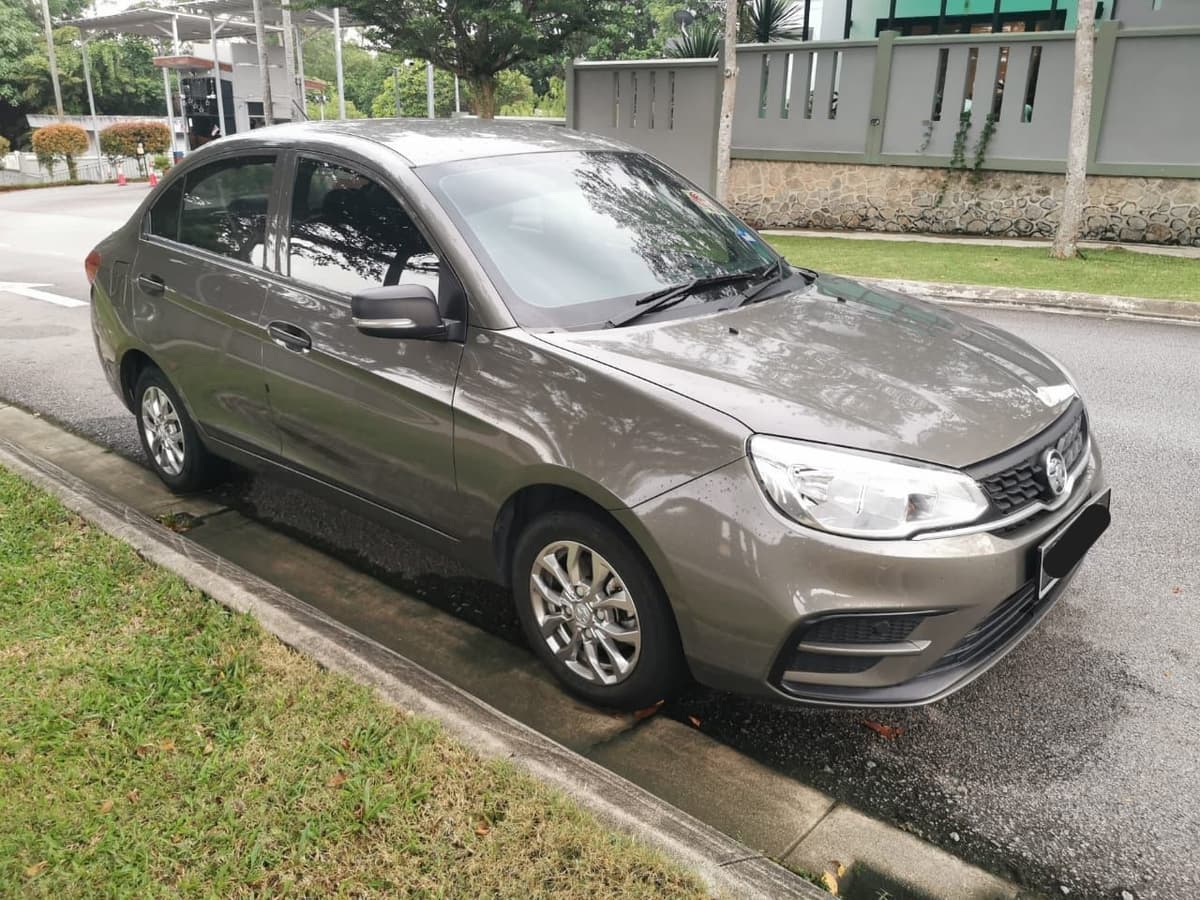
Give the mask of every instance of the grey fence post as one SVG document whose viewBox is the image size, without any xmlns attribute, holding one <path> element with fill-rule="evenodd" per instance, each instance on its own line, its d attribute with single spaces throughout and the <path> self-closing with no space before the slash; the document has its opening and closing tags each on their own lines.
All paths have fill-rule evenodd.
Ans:
<svg viewBox="0 0 1200 900">
<path fill-rule="evenodd" d="M 565 108 L 565 128 L 575 129 L 576 113 L 574 105 L 576 99 L 574 58 L 569 58 L 565 63 L 564 86 Z"/>
<path fill-rule="evenodd" d="M 890 83 L 894 42 L 899 33 L 892 31 L 882 31 L 878 38 L 869 114 L 869 119 L 865 151 L 865 162 L 870 163 L 882 163 L 882 147 Z"/>
<path fill-rule="evenodd" d="M 1099 24 L 1094 57 L 1093 88 L 1090 117 L 1089 140 L 1087 155 L 1087 171 L 1092 171 L 1095 166 L 1102 133 L 1103 119 L 1114 63 L 1118 33 L 1120 28 L 1120 21 L 1106 21 Z"/>
</svg>

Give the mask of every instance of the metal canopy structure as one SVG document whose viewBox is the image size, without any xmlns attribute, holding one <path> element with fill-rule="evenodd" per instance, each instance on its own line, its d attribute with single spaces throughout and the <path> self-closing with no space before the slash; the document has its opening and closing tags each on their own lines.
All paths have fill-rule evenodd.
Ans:
<svg viewBox="0 0 1200 900">
<path fill-rule="evenodd" d="M 231 67 L 219 61 L 217 39 L 241 38 L 259 46 L 259 70 L 264 100 L 264 118 L 269 125 L 274 119 L 267 56 L 263 44 L 266 34 L 279 34 L 283 46 L 290 118 L 306 118 L 306 80 L 303 67 L 304 28 L 332 28 L 334 36 L 336 76 L 339 118 L 345 118 L 346 111 L 341 49 L 343 26 L 360 25 L 354 18 L 342 15 L 340 8 L 323 9 L 308 7 L 293 9 L 289 0 L 194 0 L 153 8 L 137 8 L 111 14 L 80 18 L 60 23 L 79 28 L 83 45 L 84 72 L 91 117 L 96 123 L 96 112 L 91 83 L 88 41 L 100 34 L 130 34 L 152 39 L 169 49 L 155 63 L 162 69 L 168 119 L 174 136 L 174 105 L 168 71 L 179 68 L 166 60 L 184 56 L 182 44 L 208 43 L 211 51 L 211 75 L 216 86 L 217 121 L 223 133 L 227 120 L 220 72 Z M 182 80 L 177 80 L 180 112 L 186 120 Z"/>
</svg>

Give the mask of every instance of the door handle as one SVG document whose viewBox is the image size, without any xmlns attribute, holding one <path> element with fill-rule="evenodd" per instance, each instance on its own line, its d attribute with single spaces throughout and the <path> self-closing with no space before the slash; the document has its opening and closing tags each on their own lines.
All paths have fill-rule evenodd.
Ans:
<svg viewBox="0 0 1200 900">
<path fill-rule="evenodd" d="M 137 276 L 136 281 L 140 289 L 146 294 L 155 296 L 162 295 L 165 290 L 165 283 L 162 278 L 153 274 L 141 273 Z"/>
<path fill-rule="evenodd" d="M 312 337 L 305 331 L 297 326 L 285 322 L 275 321 L 268 324 L 267 331 L 273 342 L 282 347 L 297 352 L 306 352 L 312 348 Z"/>
</svg>

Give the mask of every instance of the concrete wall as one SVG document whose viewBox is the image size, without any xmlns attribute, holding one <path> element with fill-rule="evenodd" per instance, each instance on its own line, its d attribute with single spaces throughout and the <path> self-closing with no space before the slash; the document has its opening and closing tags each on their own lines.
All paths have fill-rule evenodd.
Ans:
<svg viewBox="0 0 1200 900">
<path fill-rule="evenodd" d="M 967 175 L 942 169 L 772 160 L 734 160 L 731 172 L 731 206 L 755 227 L 839 228 L 894 232 L 958 233 L 1015 237 L 1052 237 L 1057 225 L 1063 185 L 1063 177 L 1044 173 L 993 172 L 985 174 L 979 186 L 971 184 Z M 1200 246 L 1200 180 L 1099 176 L 1089 179 L 1089 200 L 1083 238 Z"/>
</svg>

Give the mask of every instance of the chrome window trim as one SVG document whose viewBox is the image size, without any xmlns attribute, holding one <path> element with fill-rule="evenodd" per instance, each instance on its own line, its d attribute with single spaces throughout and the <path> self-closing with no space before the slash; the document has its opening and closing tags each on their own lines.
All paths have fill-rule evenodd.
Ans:
<svg viewBox="0 0 1200 900">
<path fill-rule="evenodd" d="M 391 329 L 410 329 L 416 327 L 416 322 L 410 318 L 380 319 L 366 319 L 354 317 L 352 320 L 354 326 L 358 328 Z"/>
<path fill-rule="evenodd" d="M 946 530 L 926 532 L 913 536 L 911 540 L 918 541 L 963 536 L 1000 530 L 1017 524 L 1039 513 L 1057 511 L 1072 501 L 1075 488 L 1087 469 L 1091 460 L 1091 439 L 1089 435 L 1079 460 L 1069 475 L 1063 493 L 1055 500 L 1048 503 L 1041 500 L 1036 501 L 1018 511 L 1000 519 L 990 520 L 964 527 Z"/>
</svg>

